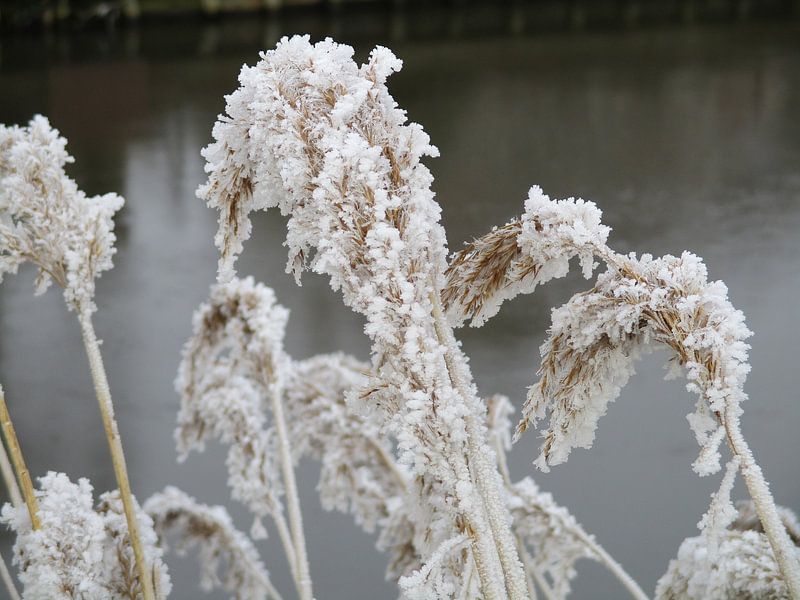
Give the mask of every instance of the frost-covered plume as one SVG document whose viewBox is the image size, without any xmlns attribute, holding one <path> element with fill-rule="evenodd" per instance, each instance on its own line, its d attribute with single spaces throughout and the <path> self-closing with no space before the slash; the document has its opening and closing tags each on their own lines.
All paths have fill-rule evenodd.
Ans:
<svg viewBox="0 0 800 600">
<path fill-rule="evenodd" d="M 419 480 L 412 478 L 406 468 L 398 463 L 391 443 L 382 429 L 376 411 L 358 410 L 360 403 L 352 397 L 362 390 L 369 380 L 371 369 L 369 365 L 342 354 L 318 355 L 293 364 L 286 385 L 286 405 L 296 457 L 309 456 L 321 462 L 320 479 L 317 487 L 323 507 L 351 513 L 358 525 L 368 532 L 380 530 L 376 546 L 389 555 L 386 578 L 395 581 L 421 567 L 421 552 L 417 545 L 427 546 L 423 539 L 430 533 L 425 522 L 413 519 L 419 503 L 424 502 L 426 496 Z"/>
<path fill-rule="evenodd" d="M 288 429 L 283 413 L 284 382 L 291 363 L 282 348 L 288 311 L 276 303 L 273 291 L 249 278 L 212 286 L 210 300 L 196 311 L 193 318 L 193 335 L 185 346 L 176 384 L 181 400 L 176 437 L 179 452 L 183 458 L 193 449 L 203 450 L 206 439 L 218 439 L 229 446 L 227 461 L 229 484 L 234 498 L 246 504 L 256 517 L 252 530 L 254 537 L 265 537 L 266 531 L 261 524 L 261 517 L 270 516 L 275 522 L 301 598 L 311 600 L 312 592 Z M 285 492 L 289 521 L 287 526 L 280 497 Z"/>
<path fill-rule="evenodd" d="M 368 532 L 380 529 L 378 547 L 391 555 L 387 576 L 395 580 L 420 567 L 421 546 L 426 548 L 430 534 L 426 520 L 413 519 L 416 510 L 424 511 L 423 505 L 442 501 L 436 489 L 423 490 L 394 456 L 394 449 L 382 428 L 378 411 L 357 411 L 360 402 L 346 399 L 363 391 L 372 370 L 369 365 L 342 354 L 321 355 L 294 362 L 281 350 L 287 312 L 276 304 L 272 291 L 250 279 L 233 281 L 213 286 L 210 300 L 195 313 L 193 336 L 186 345 L 177 383 L 183 399 L 176 436 L 180 453 L 201 448 L 207 439 L 216 438 L 231 446 L 228 462 L 230 483 L 235 498 L 245 501 L 256 515 L 275 517 L 279 532 L 284 530 L 280 491 L 283 487 L 278 465 L 277 437 L 271 415 L 270 387 L 259 366 L 278 356 L 280 384 L 273 388 L 282 396 L 294 464 L 306 455 L 321 462 L 318 490 L 324 508 L 353 513 L 356 522 Z M 293 550 L 290 543 L 285 545 L 291 563 Z M 257 344 L 252 337 L 270 338 Z"/>
<path fill-rule="evenodd" d="M 97 508 L 93 507 L 92 486 L 86 478 L 73 484 L 65 474 L 51 472 L 40 478 L 40 488 L 36 491 L 41 528 L 33 530 L 28 513 L 24 506 L 16 507 L 6 504 L 2 511 L 2 520 L 15 532 L 14 559 L 25 598 L 63 600 L 76 598 L 103 600 L 110 598 L 142 599 L 142 591 L 136 573 L 126 520 L 118 492 L 103 493 Z M 167 567 L 161 560 L 162 552 L 157 543 L 152 521 L 137 505 L 137 519 L 147 563 L 152 566 L 151 577 L 162 598 L 166 598 L 171 588 Z"/>
<path fill-rule="evenodd" d="M 185 346 L 175 385 L 181 399 L 176 440 L 180 460 L 185 459 L 192 450 L 203 451 L 207 440 L 217 439 L 230 447 L 226 461 L 233 498 L 246 504 L 258 519 L 283 511 L 280 499 L 283 489 L 278 461 L 277 439 L 269 421 L 270 387 L 282 385 L 276 379 L 284 377 L 286 359 L 281 352 L 288 311 L 277 304 L 272 290 L 248 278 L 212 287 L 209 302 L 200 306 L 193 316 L 193 334 Z M 262 529 L 257 520 L 255 527 L 257 533 Z"/>
<path fill-rule="evenodd" d="M 762 473 L 742 435 L 739 424 L 746 376 L 749 371 L 747 338 L 752 334 L 744 324 L 744 316 L 728 301 L 726 285 L 719 281 L 708 281 L 705 265 L 699 257 L 685 251 L 680 257 L 622 256 L 604 244 L 609 230 L 599 223 L 600 212 L 591 205 L 577 200 L 551 201 L 535 187 L 530 194 L 522 224 L 492 231 L 454 258 L 445 295 L 451 299 L 450 310 L 457 320 L 475 316 L 479 324 L 494 313 L 501 300 L 532 289 L 537 277 L 519 272 L 565 274 L 570 257 L 579 256 L 585 276 L 590 275 L 594 264 L 591 254 L 608 265 L 591 290 L 576 295 L 552 314 L 552 324 L 541 350 L 540 380 L 530 388 L 517 436 L 546 417 L 549 421 L 537 465 L 543 470 L 565 461 L 573 447 L 591 447 L 598 421 L 633 373 L 634 363 L 641 353 L 657 346 L 670 350 L 669 369 L 674 374 L 684 372 L 688 381 L 687 388 L 698 396 L 696 411 L 687 417 L 702 451 L 692 467 L 702 476 L 720 470 L 720 445 L 725 439 L 735 459 L 722 487 L 740 468 L 788 586 L 800 598 L 800 569 Z M 470 302 L 469 280 L 481 282 L 492 305 Z M 490 264 L 500 265 L 493 278 Z M 556 257 L 557 268 L 547 266 Z M 554 228 L 545 227 L 545 222 L 556 223 Z"/>
<path fill-rule="evenodd" d="M 69 309 L 80 312 L 97 310 L 94 303 L 95 280 L 103 271 L 111 268 L 115 241 L 113 216 L 123 205 L 123 199 L 114 193 L 88 198 L 64 172 L 65 165 L 75 160 L 66 152 L 66 141 L 44 116 L 36 116 L 24 127 L 0 125 L 0 281 L 5 273 L 16 273 L 20 265 L 28 261 L 38 268 L 37 293 L 42 293 L 54 279 L 63 289 Z"/>
<path fill-rule="evenodd" d="M 705 531 L 699 536 L 686 539 L 681 545 L 676 558 L 671 561 L 667 571 L 658 582 L 656 590 L 656 600 L 788 600 L 792 597 L 772 553 L 769 542 L 750 502 L 738 504 L 739 512 L 732 524 L 711 541 Z M 778 507 L 786 528 L 797 533 L 797 517 L 786 508 Z M 793 537 L 793 552 L 796 560 L 800 560 L 800 549 L 797 545 L 797 538 Z"/>
<path fill-rule="evenodd" d="M 346 304 L 367 318 L 366 333 L 371 337 L 375 377 L 367 403 L 382 408 L 388 426 L 395 434 L 402 463 L 411 467 L 416 476 L 442 483 L 445 495 L 435 514 L 427 514 L 434 531 L 422 558 L 427 559 L 448 539 L 467 531 L 485 593 L 492 598 L 525 596 L 524 576 L 514 547 L 502 490 L 480 421 L 481 409 L 465 360 L 441 314 L 440 300 L 447 255 L 439 208 L 431 190 L 432 177 L 420 158 L 438 153 L 419 125 L 409 123 L 386 89 L 385 79 L 402 65 L 386 48 L 376 48 L 360 68 L 352 59 L 353 49 L 328 40 L 312 45 L 307 36 L 284 39 L 255 66 L 242 68 L 239 89 L 227 98 L 227 112 L 214 127 L 215 142 L 204 150 L 209 180 L 197 193 L 219 212 L 220 280 L 230 279 L 234 261 L 250 232 L 249 211 L 277 207 L 289 217 L 286 244 L 289 250 L 288 268 L 298 279 L 304 267 L 329 276 L 332 287 L 341 291 Z"/>
<path fill-rule="evenodd" d="M 163 492 L 152 495 L 144 504 L 144 510 L 153 520 L 163 545 L 167 537 L 177 537 L 176 549 L 182 555 L 193 548 L 197 549 L 201 568 L 200 587 L 208 592 L 219 586 L 234 594 L 238 600 L 265 600 L 269 598 L 281 600 L 270 581 L 269 574 L 263 565 L 255 547 L 246 535 L 236 529 L 226 509 L 221 506 L 209 506 L 198 503 L 188 495 L 174 487 L 168 486 Z"/>
<path fill-rule="evenodd" d="M 352 513 L 358 525 L 371 532 L 388 517 L 390 500 L 405 494 L 410 478 L 406 470 L 397 464 L 393 449 L 374 414 L 369 412 L 357 412 L 345 398 L 363 388 L 368 380 L 370 366 L 343 354 L 319 355 L 293 364 L 286 385 L 286 406 L 295 456 L 309 456 L 321 462 L 320 479 L 317 487 L 323 507 Z"/>
<path fill-rule="evenodd" d="M 497 313 L 503 302 L 521 294 L 533 293 L 537 286 L 553 279 L 563 277 L 568 273 L 570 260 L 577 257 L 584 276 L 589 279 L 596 265 L 595 254 L 598 248 L 604 247 L 610 229 L 600 222 L 601 212 L 594 203 L 579 199 L 551 200 L 537 185 L 530 189 L 523 216 L 513 220 L 468 244 L 453 256 L 447 270 L 447 285 L 443 291 L 442 298 L 452 324 L 459 325 L 470 318 L 472 326 L 480 326 Z"/>
<path fill-rule="evenodd" d="M 697 257 L 686 251 L 681 257 L 666 256 L 657 260 L 645 254 L 642 258 L 613 256 L 608 270 L 599 276 L 593 289 L 575 296 L 565 305 L 553 311 L 549 335 L 541 350 L 543 357 L 539 381 L 531 388 L 519 431 L 547 415 L 550 419 L 538 465 L 543 468 L 563 462 L 573 447 L 591 447 L 598 419 L 605 413 L 608 403 L 616 398 L 633 371 L 633 363 L 648 346 L 659 344 L 671 350 L 670 367 L 684 367 L 689 382 L 688 389 L 699 396 L 696 411 L 689 419 L 702 451 L 693 467 L 700 475 L 719 471 L 719 446 L 725 431 L 714 415 L 736 418 L 741 414 L 740 402 L 746 397 L 742 386 L 749 370 L 746 339 L 752 334 L 745 326 L 742 313 L 734 309 L 727 298 L 727 290 L 722 282 L 708 282 L 705 264 Z"/>
</svg>

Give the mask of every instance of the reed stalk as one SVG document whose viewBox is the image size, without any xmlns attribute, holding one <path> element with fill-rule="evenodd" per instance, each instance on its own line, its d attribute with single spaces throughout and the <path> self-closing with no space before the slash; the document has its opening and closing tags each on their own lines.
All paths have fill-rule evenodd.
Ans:
<svg viewBox="0 0 800 600">
<path fill-rule="evenodd" d="M 0 556 L 0 575 L 9 594 L 9 600 L 22 600 L 17 590 L 10 572 L 2 556 Z"/>
<path fill-rule="evenodd" d="M 4 443 L 0 439 L 0 471 L 13 506 L 16 508 L 20 507 L 24 502 L 8 455 Z"/>
<path fill-rule="evenodd" d="M 89 311 L 79 311 L 79 317 L 84 345 L 88 359 L 105 432 L 109 446 L 111 457 L 128 527 L 129 536 L 136 563 L 137 576 L 140 582 L 143 600 L 155 600 L 152 580 L 149 575 L 150 571 L 146 564 L 135 513 L 135 507 L 129 481 L 125 459 L 114 413 L 110 390 L 101 354 Z"/>
<path fill-rule="evenodd" d="M 38 515 L 38 505 L 30 475 L 24 460 L 17 436 L 10 417 L 3 390 L 0 385 L 0 423 L 16 475 L 26 505 L 30 516 L 32 528 L 39 529 L 41 525 Z"/>
<path fill-rule="evenodd" d="M 471 414 L 465 417 L 468 439 L 468 458 L 472 473 L 483 502 L 492 536 L 502 568 L 508 597 L 512 600 L 522 600 L 528 598 L 526 577 L 516 547 L 510 527 L 510 515 L 500 493 L 500 477 L 498 477 L 497 468 L 489 463 L 484 436 L 475 416 Z M 447 349 L 445 359 L 452 383 L 465 402 L 474 407 L 478 401 L 470 391 L 468 381 L 454 336 L 443 315 L 440 294 L 432 294 L 432 302 L 436 333 L 439 340 Z"/>
<path fill-rule="evenodd" d="M 302 515 L 294 472 L 291 448 L 284 414 L 280 388 L 274 383 L 270 385 L 276 379 L 269 373 L 265 373 L 265 380 L 271 396 L 271 403 L 280 454 L 282 475 L 285 489 L 287 509 L 293 549 L 293 557 L 287 557 L 294 565 L 295 582 L 300 600 L 313 600 L 313 589 L 308 560 L 303 525 Z"/>
</svg>

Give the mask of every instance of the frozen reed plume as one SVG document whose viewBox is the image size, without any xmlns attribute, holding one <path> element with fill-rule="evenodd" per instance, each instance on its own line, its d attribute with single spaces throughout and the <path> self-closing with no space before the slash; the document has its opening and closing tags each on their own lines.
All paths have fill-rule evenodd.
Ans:
<svg viewBox="0 0 800 600">
<path fill-rule="evenodd" d="M 227 113 L 214 125 L 214 143 L 204 150 L 209 178 L 197 194 L 220 212 L 217 242 L 221 252 L 219 279 L 230 279 L 234 262 L 250 232 L 249 211 L 277 207 L 289 217 L 286 244 L 289 250 L 287 269 L 298 279 L 304 267 L 329 276 L 332 288 L 341 291 L 346 304 L 367 318 L 366 331 L 373 343 L 374 391 L 366 402 L 380 408 L 397 440 L 401 460 L 417 476 L 441 483 L 442 493 L 454 500 L 440 503 L 428 517 L 436 532 L 422 553 L 425 561 L 453 534 L 453 525 L 460 522 L 460 533 L 467 533 L 486 598 L 525 598 L 525 579 L 511 534 L 504 494 L 480 420 L 483 410 L 475 392 L 465 359 L 441 313 L 440 299 L 447 254 L 439 210 L 430 188 L 433 177 L 419 159 L 437 152 L 420 126 L 409 123 L 386 89 L 385 79 L 402 65 L 387 48 L 376 48 L 362 67 L 352 60 L 353 49 L 328 40 L 312 45 L 307 36 L 284 39 L 255 66 L 241 69 L 240 88 L 227 98 Z"/>
<path fill-rule="evenodd" d="M 0 281 L 5 273 L 16 273 L 20 265 L 28 261 L 37 267 L 36 294 L 43 293 L 53 280 L 62 287 L 68 307 L 80 313 L 95 311 L 94 296 L 95 280 L 102 272 L 111 268 L 114 252 L 113 215 L 123 207 L 124 199 L 113 193 L 88 198 L 64 172 L 65 165 L 75 161 L 66 151 L 66 142 L 44 116 L 36 116 L 24 127 L 0 125 L 0 250 Z"/>
<path fill-rule="evenodd" d="M 193 317 L 193 336 L 185 346 L 176 385 L 182 399 L 176 436 L 179 452 L 184 458 L 191 449 L 203 449 L 206 438 L 216 438 L 229 445 L 228 460 L 229 483 L 235 499 L 244 502 L 256 517 L 253 529 L 256 538 L 266 535 L 259 518 L 268 515 L 274 520 L 294 575 L 299 594 L 303 600 L 312 600 L 312 590 L 288 428 L 284 415 L 283 392 L 289 360 L 282 348 L 288 311 L 276 303 L 272 290 L 247 278 L 212 287 L 210 302 L 201 306 Z M 285 492 L 289 524 L 285 522 L 281 497 Z M 267 429 L 267 405 L 273 421 Z"/>
<path fill-rule="evenodd" d="M 321 462 L 319 483 L 317 487 L 324 509 L 351 513 L 358 525 L 368 532 L 383 524 L 389 515 L 391 500 L 402 497 L 408 488 L 410 476 L 406 469 L 398 464 L 391 444 L 380 428 L 380 424 L 372 413 L 357 411 L 345 399 L 367 384 L 370 366 L 343 354 L 318 355 L 306 360 L 293 362 L 286 388 L 286 403 L 296 456 L 309 456 Z"/>
<path fill-rule="evenodd" d="M 133 552 L 118 492 L 103 494 L 97 508 L 93 507 L 92 486 L 86 478 L 73 483 L 64 474 L 51 472 L 41 478 L 37 494 L 41 527 L 33 530 L 27 509 L 6 504 L 2 510 L 2 521 L 15 532 L 14 559 L 25 598 L 63 600 L 78 598 L 102 600 L 109 598 L 141 599 L 143 595 L 135 570 Z M 166 598 L 171 586 L 166 566 L 161 560 L 162 552 L 157 545 L 152 520 L 137 507 L 137 517 L 147 564 L 154 566 L 150 576 L 157 578 L 156 586 Z"/>
<path fill-rule="evenodd" d="M 577 257 L 584 276 L 588 279 L 596 266 L 595 250 L 605 244 L 610 228 L 601 224 L 601 212 L 593 203 L 574 199 L 551 201 L 537 185 L 530 190 L 522 218 L 513 220 L 466 245 L 463 249 L 454 254 L 447 270 L 447 284 L 442 293 L 442 299 L 452 324 L 460 325 L 469 318 L 472 326 L 480 326 L 497 313 L 503 302 L 522 294 L 533 293 L 537 286 L 553 279 L 563 277 L 568 273 L 570 260 Z"/>
<path fill-rule="evenodd" d="M 240 600 L 281 600 L 279 593 L 275 590 L 255 547 L 246 535 L 236 529 L 226 509 L 221 506 L 209 506 L 198 503 L 189 496 L 175 487 L 169 486 L 162 492 L 151 496 L 144 504 L 144 510 L 151 518 L 164 546 L 166 536 L 177 537 L 177 551 L 183 553 L 197 547 L 201 569 L 200 587 L 208 592 L 220 586 Z"/>
<path fill-rule="evenodd" d="M 657 583 L 656 600 L 787 600 L 792 597 L 770 549 L 770 544 L 750 502 L 738 504 L 738 513 L 732 523 L 712 542 L 706 534 L 684 540 L 679 549 L 677 557 L 670 562 L 667 572 Z M 787 529 L 793 533 L 794 551 L 795 557 L 800 561 L 800 549 L 797 545 L 797 517 L 786 508 L 779 507 L 779 512 Z"/>
<path fill-rule="evenodd" d="M 692 467 L 700 476 L 720 470 L 720 446 L 725 439 L 734 457 L 730 478 L 740 468 L 791 593 L 800 598 L 800 569 L 766 482 L 740 431 L 741 402 L 747 397 L 743 387 L 749 370 L 747 338 L 752 334 L 744 324 L 744 316 L 728 301 L 726 285 L 719 281 L 708 282 L 706 267 L 700 258 L 685 251 L 680 257 L 622 256 L 605 245 L 608 229 L 599 224 L 599 209 L 581 200 L 553 201 L 533 187 L 519 225 L 493 231 L 458 254 L 451 263 L 445 297 L 450 299 L 449 311 L 457 321 L 471 317 L 479 323 L 505 299 L 534 286 L 540 273 L 565 274 L 570 257 L 578 256 L 585 276 L 592 274 L 592 254 L 608 265 L 591 290 L 578 294 L 552 313 L 552 324 L 541 350 L 540 380 L 530 388 L 517 435 L 547 417 L 549 421 L 536 465 L 543 470 L 565 461 L 573 447 L 591 447 L 598 421 L 633 373 L 635 360 L 644 352 L 661 345 L 670 351 L 669 372 L 686 374 L 688 390 L 698 395 L 695 412 L 687 417 L 702 450 Z M 483 290 L 487 297 L 479 304 L 470 301 L 471 287 Z M 495 263 L 503 266 L 493 275 L 482 266 Z M 491 257 L 501 249 L 503 258 Z M 547 268 L 554 260 L 560 266 Z"/>
<path fill-rule="evenodd" d="M 93 324 L 95 280 L 103 271 L 111 268 L 114 250 L 113 215 L 123 206 L 123 199 L 114 193 L 88 198 L 64 172 L 64 166 L 74 160 L 66 153 L 66 142 L 44 117 L 36 116 L 25 128 L 0 126 L 0 280 L 5 273 L 16 273 L 22 263 L 29 262 L 38 268 L 37 293 L 43 292 L 54 279 L 63 289 L 67 306 L 77 314 L 106 435 L 136 558 L 138 577 L 143 588 L 144 600 L 154 600 L 154 595 L 135 516 L 135 507 L 103 362 Z"/>
</svg>

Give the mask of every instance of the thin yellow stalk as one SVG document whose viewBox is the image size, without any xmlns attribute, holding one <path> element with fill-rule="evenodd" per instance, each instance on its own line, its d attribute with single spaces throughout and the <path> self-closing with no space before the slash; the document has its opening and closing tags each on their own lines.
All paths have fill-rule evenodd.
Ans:
<svg viewBox="0 0 800 600">
<path fill-rule="evenodd" d="M 10 461 L 4 443 L 0 440 L 0 470 L 13 505 L 16 508 L 20 507 L 24 502 Z"/>
<path fill-rule="evenodd" d="M 13 579 L 2 556 L 0 556 L 0 578 L 2 578 L 9 595 L 9 600 L 21 600 L 20 596 L 14 584 Z"/>
<path fill-rule="evenodd" d="M 79 314 L 84 344 L 106 435 L 108 442 L 115 474 L 126 517 L 130 539 L 136 563 L 137 574 L 141 587 L 144 600 L 155 600 L 150 570 L 145 562 L 125 460 L 114 412 L 109 386 L 98 343 L 89 312 L 84 311 Z"/>
<path fill-rule="evenodd" d="M 21 487 L 23 496 L 28 509 L 33 529 L 39 529 L 41 525 L 38 515 L 38 502 L 36 498 L 33 485 L 9 414 L 3 390 L 0 385 L 0 423 L 11 458 L 17 478 Z"/>
</svg>

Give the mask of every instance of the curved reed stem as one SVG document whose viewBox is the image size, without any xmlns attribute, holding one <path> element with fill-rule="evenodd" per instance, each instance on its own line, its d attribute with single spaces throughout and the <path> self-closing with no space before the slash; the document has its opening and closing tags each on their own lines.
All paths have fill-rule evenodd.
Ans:
<svg viewBox="0 0 800 600">
<path fill-rule="evenodd" d="M 727 406 L 722 421 L 726 431 L 731 452 L 740 459 L 740 470 L 773 551 L 792 599 L 800 599 L 800 565 L 795 557 L 794 546 L 780 518 L 772 495 L 760 467 L 756 462 L 750 448 L 740 430 L 738 416 Z"/>
<path fill-rule="evenodd" d="M 39 529 L 41 525 L 38 515 L 38 502 L 35 495 L 33 486 L 8 410 L 2 386 L 0 386 L 0 423 L 13 464 L 31 520 L 32 528 Z"/>
<path fill-rule="evenodd" d="M 79 317 L 84 345 L 89 362 L 92 377 L 112 460 L 114 470 L 127 522 L 131 544 L 136 562 L 137 576 L 139 580 L 144 600 L 155 600 L 152 580 L 149 574 L 150 570 L 146 564 L 138 527 L 125 459 L 114 413 L 109 386 L 98 343 L 91 319 L 91 312 L 81 310 Z"/>
</svg>

